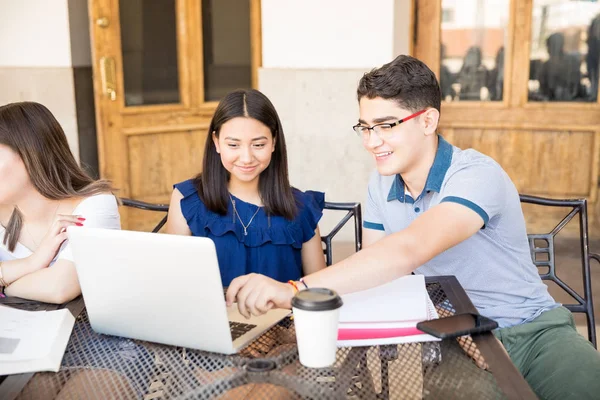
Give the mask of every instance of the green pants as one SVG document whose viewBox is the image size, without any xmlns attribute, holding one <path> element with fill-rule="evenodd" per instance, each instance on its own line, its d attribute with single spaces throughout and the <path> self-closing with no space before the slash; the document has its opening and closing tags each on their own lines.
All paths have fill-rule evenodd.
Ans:
<svg viewBox="0 0 600 400">
<path fill-rule="evenodd" d="M 511 359 L 540 399 L 600 399 L 600 353 L 594 349 L 590 342 L 580 335 L 576 330 L 573 317 L 568 309 L 560 307 L 544 313 L 531 322 L 513 327 L 496 330 L 494 333 L 506 349 Z"/>
</svg>

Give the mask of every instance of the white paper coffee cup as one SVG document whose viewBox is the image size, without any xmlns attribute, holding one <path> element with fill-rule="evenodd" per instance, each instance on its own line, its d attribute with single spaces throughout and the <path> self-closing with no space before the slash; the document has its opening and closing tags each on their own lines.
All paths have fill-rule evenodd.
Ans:
<svg viewBox="0 0 600 400">
<path fill-rule="evenodd" d="M 309 289 L 298 292 L 292 300 L 292 306 L 300 363 L 306 367 L 317 368 L 323 368 L 333 365 L 336 359 L 339 313 L 343 303 L 341 297 L 333 290 L 322 288 L 309 288 Z"/>
</svg>

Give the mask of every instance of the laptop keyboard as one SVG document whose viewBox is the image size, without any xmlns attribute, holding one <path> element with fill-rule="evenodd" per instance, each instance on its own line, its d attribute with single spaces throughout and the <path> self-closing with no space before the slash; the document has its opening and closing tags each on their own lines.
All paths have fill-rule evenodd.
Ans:
<svg viewBox="0 0 600 400">
<path fill-rule="evenodd" d="M 256 327 L 258 325 L 242 323 L 229 321 L 230 329 L 231 330 L 232 340 L 235 340 L 251 330 L 252 329 Z"/>
<path fill-rule="evenodd" d="M 258 325 L 242 323 L 229 321 L 230 329 L 233 341 L 240 337 L 251 330 L 257 326 Z M 225 297 L 227 291 L 227 287 L 223 287 L 223 293 Z"/>
</svg>

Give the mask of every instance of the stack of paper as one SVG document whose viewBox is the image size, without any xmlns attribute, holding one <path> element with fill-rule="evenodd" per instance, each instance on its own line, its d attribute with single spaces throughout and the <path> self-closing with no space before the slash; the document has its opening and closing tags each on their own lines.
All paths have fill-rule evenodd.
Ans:
<svg viewBox="0 0 600 400">
<path fill-rule="evenodd" d="M 0 375 L 4 375 L 42 371 L 58 371 L 70 336 L 74 325 L 75 319 L 67 308 L 53 311 L 26 311 L 0 306 Z"/>
<path fill-rule="evenodd" d="M 438 318 L 437 313 L 428 295 L 425 286 L 424 275 L 409 275 L 383 285 L 363 291 L 341 296 L 345 305 L 341 307 L 338 331 L 338 346 L 365 346 L 385 344 L 393 344 L 413 342 L 435 341 L 440 340 L 418 330 L 415 325 L 420 321 Z"/>
</svg>

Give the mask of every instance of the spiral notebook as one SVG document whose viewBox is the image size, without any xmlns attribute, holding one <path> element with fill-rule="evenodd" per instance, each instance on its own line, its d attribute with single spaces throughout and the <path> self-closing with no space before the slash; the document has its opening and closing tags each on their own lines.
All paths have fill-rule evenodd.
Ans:
<svg viewBox="0 0 600 400">
<path fill-rule="evenodd" d="M 363 346 L 432 341 L 439 341 L 439 339 L 424 333 L 416 328 L 417 322 L 439 318 L 435 308 L 429 297 L 425 286 L 424 275 L 409 275 L 383 285 L 363 291 L 342 296 L 345 305 L 341 308 L 338 330 L 338 346 Z"/>
</svg>

